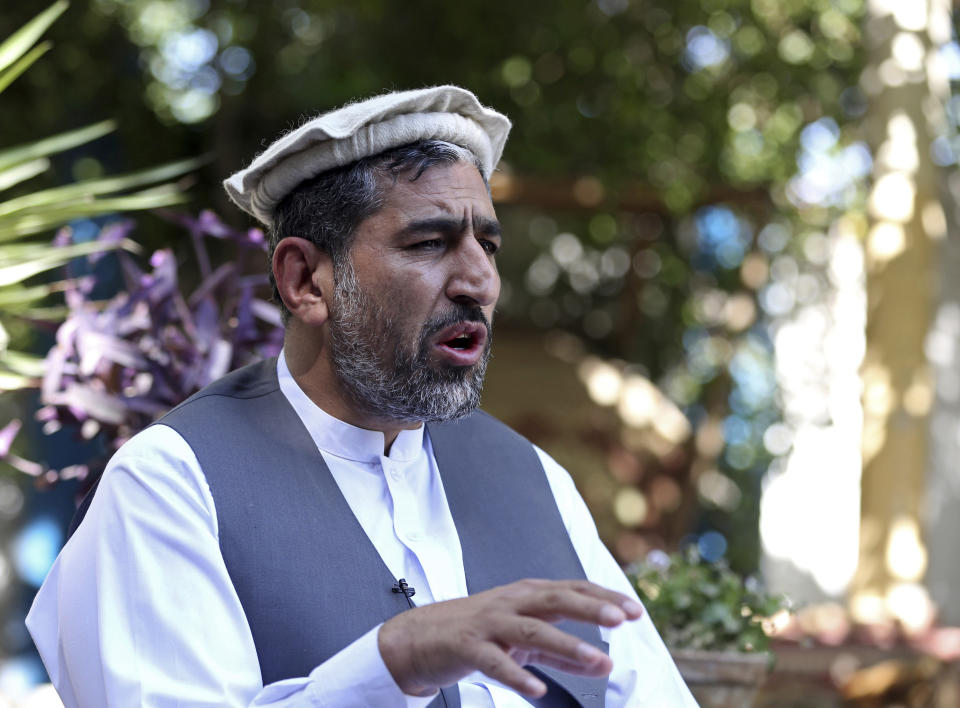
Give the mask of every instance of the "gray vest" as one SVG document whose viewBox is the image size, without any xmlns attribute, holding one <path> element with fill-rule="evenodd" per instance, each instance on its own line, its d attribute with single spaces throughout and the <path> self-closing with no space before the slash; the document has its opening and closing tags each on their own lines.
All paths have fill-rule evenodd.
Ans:
<svg viewBox="0 0 960 708">
<path fill-rule="evenodd" d="M 208 482 L 216 506 L 221 551 L 253 634 L 264 684 L 309 674 L 315 667 L 378 624 L 409 608 L 407 597 L 392 590 L 396 582 L 349 507 L 301 420 L 279 389 L 274 358 L 234 372 L 191 397 L 158 421 L 175 429 L 193 449 Z M 450 509 L 461 542 L 468 592 L 472 594 L 523 578 L 584 579 L 584 572 L 567 534 L 538 457 L 529 442 L 486 414 L 475 413 L 457 422 L 427 426 Z M 544 667 L 528 667 L 548 684 L 549 693 L 534 705 L 555 707 L 603 707 L 607 681 L 579 677 Z M 607 651 L 596 626 L 571 621 L 557 625 Z M 459 693 L 454 685 L 440 694 L 430 708 L 459 708 Z"/>
</svg>

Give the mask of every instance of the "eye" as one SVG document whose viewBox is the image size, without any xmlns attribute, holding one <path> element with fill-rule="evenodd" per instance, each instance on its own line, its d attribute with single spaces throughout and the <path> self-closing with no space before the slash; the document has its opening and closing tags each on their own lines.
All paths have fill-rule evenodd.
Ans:
<svg viewBox="0 0 960 708">
<path fill-rule="evenodd" d="M 418 250 L 425 251 L 436 250 L 444 247 L 444 241 L 441 239 L 429 239 L 413 243 L 408 247 L 412 250 Z"/>
<path fill-rule="evenodd" d="M 480 243 L 482 247 L 488 255 L 493 255 L 497 253 L 500 248 L 500 244 L 496 241 L 490 239 L 480 238 Z"/>
</svg>

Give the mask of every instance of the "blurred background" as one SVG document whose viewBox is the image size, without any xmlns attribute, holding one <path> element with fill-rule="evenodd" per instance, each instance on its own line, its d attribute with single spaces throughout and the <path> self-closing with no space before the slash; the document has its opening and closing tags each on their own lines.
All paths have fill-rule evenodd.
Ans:
<svg viewBox="0 0 960 708">
<path fill-rule="evenodd" d="M 263 286 L 262 234 L 226 200 L 219 183 L 281 133 L 320 111 L 381 91 L 455 82 L 511 117 L 515 126 L 491 190 L 506 233 L 499 263 L 504 281 L 484 406 L 550 452 L 572 473 L 614 555 L 626 565 L 657 551 L 689 547 L 791 597 L 797 611 L 779 624 L 780 662 L 771 685 L 785 696 L 821 690 L 815 705 L 957 705 L 960 701 L 954 663 L 960 649 L 960 562 L 960 361 L 960 248 L 957 243 L 960 55 L 952 3 L 942 0 L 470 0 L 442 4 L 418 0 L 89 0 L 51 7 L 46 28 L 19 40 L 31 53 L 0 46 L 0 467 L 0 690 L 19 697 L 46 677 L 21 622 L 34 592 L 59 549 L 77 496 L 120 442 L 218 373 L 277 350 L 279 321 Z M 843 694 L 852 677 L 884 660 L 897 670 L 868 698 Z M 0 10 L 0 38 L 11 36 L 47 7 L 46 3 L 5 3 Z"/>
</svg>

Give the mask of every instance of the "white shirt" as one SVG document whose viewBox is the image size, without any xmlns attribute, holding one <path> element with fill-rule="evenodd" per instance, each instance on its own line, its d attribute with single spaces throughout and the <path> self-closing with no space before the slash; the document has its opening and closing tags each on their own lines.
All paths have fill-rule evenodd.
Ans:
<svg viewBox="0 0 960 708">
<path fill-rule="evenodd" d="M 376 627 L 304 676 L 263 686 L 253 637 L 220 552 L 215 504 L 193 451 L 175 430 L 158 424 L 133 437 L 109 462 L 83 524 L 62 550 L 33 603 L 26 622 L 51 679 L 67 708 L 230 706 L 378 708 L 382 706 L 424 707 L 433 699 L 406 696 L 400 691 L 379 655 Z M 385 456 L 383 434 L 358 428 L 333 418 L 313 404 L 294 381 L 281 354 L 277 363 L 280 387 L 310 433 L 348 503 L 390 571 L 416 589 L 417 604 L 463 597 L 467 594 L 460 544 L 425 427 L 401 432 Z M 606 706 L 696 706 L 647 615 L 640 620 L 601 632 L 613 661 Z M 634 597 L 633 589 L 598 536 L 591 518 L 569 475 L 543 451 L 537 450 L 562 517 L 589 580 Z M 462 708 L 513 708 L 530 705 L 523 698 L 478 672 L 459 682 Z"/>
</svg>

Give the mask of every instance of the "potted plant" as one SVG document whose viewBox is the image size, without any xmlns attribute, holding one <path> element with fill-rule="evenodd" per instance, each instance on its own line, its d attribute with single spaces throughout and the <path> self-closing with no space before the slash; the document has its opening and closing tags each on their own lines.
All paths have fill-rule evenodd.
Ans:
<svg viewBox="0 0 960 708">
<path fill-rule="evenodd" d="M 671 555 L 658 551 L 651 553 L 644 562 L 630 568 L 628 574 L 651 618 L 667 645 L 682 675 L 702 708 L 749 708 L 754 702 L 774 661 L 769 638 L 764 628 L 765 621 L 787 607 L 785 597 L 764 593 L 753 579 L 743 580 L 722 561 L 709 562 L 701 558 L 694 546 L 684 552 Z"/>
</svg>

